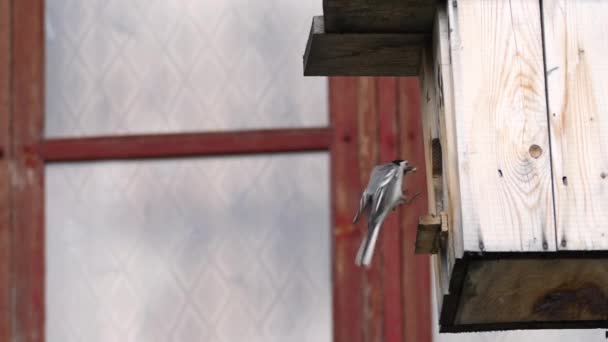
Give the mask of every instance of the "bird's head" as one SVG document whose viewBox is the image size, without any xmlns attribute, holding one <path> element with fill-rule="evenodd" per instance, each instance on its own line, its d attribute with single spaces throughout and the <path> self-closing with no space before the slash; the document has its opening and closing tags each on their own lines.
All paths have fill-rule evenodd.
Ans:
<svg viewBox="0 0 608 342">
<path fill-rule="evenodd" d="M 406 160 L 394 160 L 393 163 L 400 166 L 403 170 L 404 174 L 405 174 L 416 171 L 416 167 L 413 166 L 409 164 L 410 163 Z"/>
</svg>

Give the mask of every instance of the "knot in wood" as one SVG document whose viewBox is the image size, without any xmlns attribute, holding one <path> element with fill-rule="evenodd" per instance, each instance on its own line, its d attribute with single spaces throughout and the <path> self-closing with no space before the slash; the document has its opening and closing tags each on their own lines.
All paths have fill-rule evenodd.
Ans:
<svg viewBox="0 0 608 342">
<path fill-rule="evenodd" d="M 529 153 L 532 158 L 536 159 L 540 157 L 543 151 L 541 147 L 539 145 L 535 144 L 533 144 L 529 149 Z"/>
</svg>

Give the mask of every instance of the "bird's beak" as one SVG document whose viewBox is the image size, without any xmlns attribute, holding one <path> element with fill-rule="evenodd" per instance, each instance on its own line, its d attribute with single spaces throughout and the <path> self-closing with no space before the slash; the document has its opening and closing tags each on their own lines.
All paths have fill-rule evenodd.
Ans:
<svg viewBox="0 0 608 342">
<path fill-rule="evenodd" d="M 417 170 L 417 168 L 413 166 L 407 166 L 404 171 L 405 175 L 406 174 L 410 172 L 416 172 Z"/>
</svg>

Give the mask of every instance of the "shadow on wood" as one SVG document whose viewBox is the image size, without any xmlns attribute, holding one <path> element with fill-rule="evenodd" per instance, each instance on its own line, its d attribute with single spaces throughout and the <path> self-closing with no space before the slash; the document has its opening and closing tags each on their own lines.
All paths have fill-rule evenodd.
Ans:
<svg viewBox="0 0 608 342">
<path fill-rule="evenodd" d="M 374 32 L 379 33 L 410 33 L 414 32 L 423 33 L 432 31 L 433 22 L 436 6 L 440 0 L 378 0 L 374 1 L 362 0 L 323 0 L 327 32 L 344 33 Z"/>
<path fill-rule="evenodd" d="M 456 262 L 450 286 L 450 294 L 444 297 L 444 308 L 440 320 L 440 332 L 455 332 L 518 329 L 547 329 L 608 328 L 608 252 L 590 253 L 550 252 L 552 253 L 501 253 L 467 254 Z"/>
<path fill-rule="evenodd" d="M 304 57 L 304 76 L 418 76 L 422 48 L 427 42 L 430 36 L 423 34 L 373 33 L 352 33 L 346 34 L 326 33 L 324 28 L 323 17 L 319 16 L 313 18 L 312 26 Z"/>
</svg>

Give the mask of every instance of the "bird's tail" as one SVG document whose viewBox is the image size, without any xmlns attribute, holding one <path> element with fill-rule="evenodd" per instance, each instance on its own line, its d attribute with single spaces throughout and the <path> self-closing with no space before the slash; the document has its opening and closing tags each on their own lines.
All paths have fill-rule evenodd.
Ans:
<svg viewBox="0 0 608 342">
<path fill-rule="evenodd" d="M 361 266 L 369 267 L 371 263 L 376 243 L 378 238 L 381 225 L 381 221 L 379 222 L 370 223 L 367 234 L 362 241 L 357 254 L 355 261 L 356 265 Z"/>
</svg>

